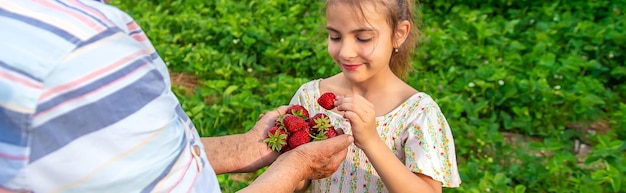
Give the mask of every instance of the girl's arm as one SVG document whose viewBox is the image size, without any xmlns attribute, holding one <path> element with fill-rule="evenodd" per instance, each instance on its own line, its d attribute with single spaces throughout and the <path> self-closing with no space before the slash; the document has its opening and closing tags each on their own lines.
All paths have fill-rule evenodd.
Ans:
<svg viewBox="0 0 626 193">
<path fill-rule="evenodd" d="M 354 144 L 363 150 L 371 163 L 387 188 L 391 192 L 415 192 L 440 193 L 442 190 L 442 183 L 434 180 L 427 176 L 414 173 L 407 168 L 395 155 L 379 136 L 376 127 L 376 120 L 375 116 L 374 105 L 361 96 L 355 95 L 338 96 L 336 100 L 337 110 L 342 111 L 345 117 L 350 123 L 352 127 L 352 132 L 355 140 Z"/>
</svg>

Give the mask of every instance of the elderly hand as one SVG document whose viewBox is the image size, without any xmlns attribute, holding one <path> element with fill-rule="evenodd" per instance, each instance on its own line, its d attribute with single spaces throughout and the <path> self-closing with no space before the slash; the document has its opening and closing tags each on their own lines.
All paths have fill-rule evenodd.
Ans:
<svg viewBox="0 0 626 193">
<path fill-rule="evenodd" d="M 273 110 L 268 111 L 263 114 L 259 115 L 259 120 L 255 124 L 252 129 L 245 134 L 245 138 L 246 142 L 253 142 L 250 144 L 258 149 L 258 153 L 259 161 L 255 162 L 251 165 L 247 167 L 244 171 L 254 171 L 270 164 L 278 157 L 279 153 L 270 149 L 264 141 L 267 135 L 269 129 L 274 126 L 276 119 L 281 115 L 285 114 L 289 106 L 281 106 Z"/>
<path fill-rule="evenodd" d="M 307 143 L 282 154 L 272 166 L 285 164 L 281 162 L 290 162 L 289 164 L 297 164 L 303 168 L 300 168 L 304 179 L 317 179 L 329 176 L 336 171 L 340 163 L 345 159 L 348 147 L 355 139 L 350 135 L 343 135 L 343 130 L 337 130 L 339 135 L 335 137 L 321 141 Z M 269 129 L 275 124 L 275 120 L 281 115 L 286 113 L 288 106 L 281 106 L 274 110 L 269 111 L 264 114 L 259 115 L 259 120 L 248 134 L 256 136 L 255 140 L 262 142 L 266 136 Z M 278 153 L 267 147 L 260 153 L 267 156 L 261 157 L 269 157 L 263 162 L 269 164 L 276 159 Z"/>
<path fill-rule="evenodd" d="M 338 136 L 321 141 L 312 142 L 299 146 L 296 148 L 281 155 L 270 167 L 279 166 L 283 164 L 293 165 L 294 169 L 301 170 L 302 180 L 317 179 L 328 177 L 338 169 L 340 163 L 346 158 L 347 148 L 354 140 L 351 135 L 340 135 Z M 285 162 L 291 162 L 289 163 L 283 163 Z"/>
<path fill-rule="evenodd" d="M 266 192 L 271 190 L 271 192 L 293 192 L 298 184 L 303 180 L 318 179 L 330 176 L 336 171 L 341 163 L 345 158 L 347 154 L 347 148 L 354 140 L 351 135 L 343 134 L 332 138 L 320 141 L 312 142 L 302 145 L 280 155 L 270 167 L 249 186 L 237 192 Z"/>
</svg>

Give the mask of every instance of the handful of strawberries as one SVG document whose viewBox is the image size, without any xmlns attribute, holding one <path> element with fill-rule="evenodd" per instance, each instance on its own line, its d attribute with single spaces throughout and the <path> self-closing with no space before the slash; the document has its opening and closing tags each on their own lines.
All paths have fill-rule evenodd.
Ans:
<svg viewBox="0 0 626 193">
<path fill-rule="evenodd" d="M 330 119 L 326 114 L 320 113 L 310 116 L 308 110 L 301 105 L 291 105 L 287 110 L 286 114 L 278 117 L 273 127 L 269 130 L 264 142 L 266 142 L 272 150 L 280 152 L 286 152 L 301 145 L 314 141 L 318 141 L 334 137 L 338 135 L 334 127 L 331 123 Z M 317 101 L 323 108 L 330 110 L 334 108 L 335 95 L 329 92 L 323 94 Z"/>
</svg>

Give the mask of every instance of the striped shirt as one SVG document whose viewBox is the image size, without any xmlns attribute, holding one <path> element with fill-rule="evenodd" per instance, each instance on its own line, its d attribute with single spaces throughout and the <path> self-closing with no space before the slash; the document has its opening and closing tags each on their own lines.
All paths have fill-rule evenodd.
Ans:
<svg viewBox="0 0 626 193">
<path fill-rule="evenodd" d="M 0 191 L 12 190 L 33 192 L 220 192 L 219 186 L 214 172 L 208 162 L 195 127 L 181 108 L 179 102 L 171 91 L 167 68 L 144 33 L 130 16 L 116 8 L 96 1 L 64 0 L 0 0 Z"/>
</svg>

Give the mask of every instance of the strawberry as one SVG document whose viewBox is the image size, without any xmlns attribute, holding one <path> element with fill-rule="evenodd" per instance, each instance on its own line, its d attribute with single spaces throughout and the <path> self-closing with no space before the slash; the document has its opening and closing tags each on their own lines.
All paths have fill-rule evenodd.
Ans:
<svg viewBox="0 0 626 193">
<path fill-rule="evenodd" d="M 281 151 L 287 144 L 286 140 L 287 142 L 288 135 L 286 131 L 276 126 L 270 128 L 264 142 L 266 142 L 271 149 L 275 151 Z"/>
<path fill-rule="evenodd" d="M 311 140 L 309 133 L 308 133 L 304 130 L 299 130 L 291 134 L 287 140 L 287 143 L 290 148 L 295 148 L 303 144 L 309 143 Z"/>
<path fill-rule="evenodd" d="M 336 95 L 334 93 L 330 92 L 325 92 L 327 93 L 324 93 L 319 97 L 317 101 L 319 105 L 328 110 L 331 110 L 335 108 L 334 102 L 335 102 Z"/>
<path fill-rule="evenodd" d="M 304 118 L 306 120 L 308 120 L 309 116 L 309 112 L 308 111 L 304 106 L 295 104 L 297 105 L 292 105 L 287 109 L 286 114 L 289 114 Z"/>
<path fill-rule="evenodd" d="M 284 120 L 289 116 L 294 116 L 290 114 L 283 114 L 285 115 L 281 115 L 275 120 L 275 124 L 274 125 L 283 129 L 285 129 L 285 127 Z"/>
<path fill-rule="evenodd" d="M 290 134 L 298 131 L 308 126 L 306 121 L 302 118 L 297 116 L 291 115 L 285 115 L 283 120 L 282 121 L 284 127 Z"/>
<path fill-rule="evenodd" d="M 321 130 L 313 136 L 313 141 L 319 141 L 334 137 L 338 135 L 338 134 L 334 127 L 332 126 L 331 126 L 326 130 Z"/>
<path fill-rule="evenodd" d="M 300 130 L 303 130 L 308 133 L 311 134 L 312 132 L 312 131 L 311 127 L 307 124 L 305 122 L 305 126 Z"/>
<path fill-rule="evenodd" d="M 326 114 L 322 113 L 318 113 L 309 119 L 309 125 L 314 133 L 327 130 L 330 126 L 331 127 L 330 119 Z"/>
<path fill-rule="evenodd" d="M 334 127 L 330 126 L 332 127 L 325 133 L 325 135 L 327 138 L 331 138 L 337 136 L 338 134 L 336 130 L 335 131 Z"/>
</svg>

